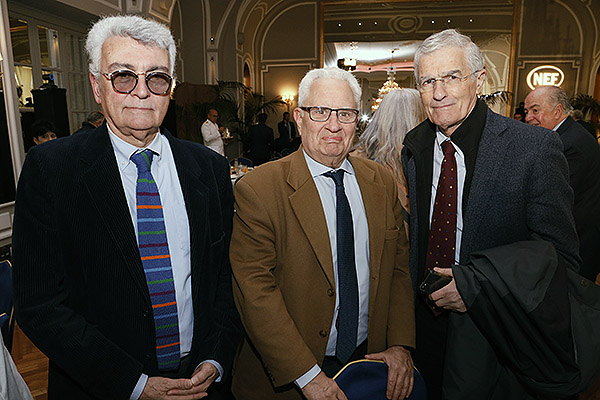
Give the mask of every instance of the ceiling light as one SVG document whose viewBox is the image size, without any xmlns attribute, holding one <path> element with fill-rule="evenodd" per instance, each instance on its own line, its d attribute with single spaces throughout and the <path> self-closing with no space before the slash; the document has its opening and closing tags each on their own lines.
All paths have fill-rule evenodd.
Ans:
<svg viewBox="0 0 600 400">
<path fill-rule="evenodd" d="M 341 27 L 343 25 L 340 23 L 338 23 L 338 27 Z"/>
<path fill-rule="evenodd" d="M 473 21 L 472 17 L 470 20 L 469 18 L 469 22 L 472 23 Z"/>
<path fill-rule="evenodd" d="M 451 20 L 449 19 L 448 18 L 447 23 L 451 23 Z"/>
<path fill-rule="evenodd" d="M 358 25 L 361 26 L 362 26 L 362 22 L 358 22 Z"/>
<path fill-rule="evenodd" d="M 374 25 L 377 25 L 377 21 L 374 21 Z"/>
<path fill-rule="evenodd" d="M 431 23 L 434 24 L 436 22 L 433 20 L 431 20 Z"/>
</svg>

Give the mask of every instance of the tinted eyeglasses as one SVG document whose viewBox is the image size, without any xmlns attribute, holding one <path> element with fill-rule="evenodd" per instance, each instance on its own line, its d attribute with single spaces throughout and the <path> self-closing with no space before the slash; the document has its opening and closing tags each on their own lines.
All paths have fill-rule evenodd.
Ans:
<svg viewBox="0 0 600 400">
<path fill-rule="evenodd" d="M 128 94 L 135 90 L 139 79 L 139 75 L 145 75 L 145 82 L 148 89 L 153 94 L 161 96 L 168 94 L 171 88 L 173 80 L 173 77 L 166 73 L 158 71 L 137 73 L 130 70 L 118 70 L 109 74 L 107 73 L 101 73 L 105 78 L 111 81 L 113 89 L 118 93 L 124 94 Z"/>
</svg>

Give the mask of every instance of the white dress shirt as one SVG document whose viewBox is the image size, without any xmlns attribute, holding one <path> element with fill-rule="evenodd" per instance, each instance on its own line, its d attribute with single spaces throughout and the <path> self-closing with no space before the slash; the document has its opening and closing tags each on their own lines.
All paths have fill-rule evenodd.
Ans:
<svg viewBox="0 0 600 400">
<path fill-rule="evenodd" d="M 463 225 L 462 206 L 463 194 L 466 172 L 466 167 L 464 154 L 460 148 L 453 142 L 451 142 L 456 151 L 454 155 L 457 163 L 457 222 L 456 233 L 455 256 L 455 264 L 458 264 L 460 259 L 460 251 L 462 236 Z M 441 145 L 445 141 L 451 139 L 446 136 L 438 129 L 436 129 L 436 137 L 434 145 L 431 201 L 430 206 L 429 221 L 430 227 L 439 178 L 441 173 L 441 166 L 444 156 Z"/>
<path fill-rule="evenodd" d="M 204 145 L 225 157 L 224 150 L 224 146 L 222 138 L 218 125 L 207 119 L 201 126 L 201 131 L 203 138 Z"/>
<path fill-rule="evenodd" d="M 172 152 L 167 138 L 159 132 L 151 143 L 145 148 L 139 148 L 126 142 L 114 134 L 108 126 L 109 135 L 115 154 L 133 226 L 137 237 L 136 185 L 137 179 L 137 168 L 131 159 L 131 155 L 149 148 L 154 154 L 151 165 L 151 172 L 157 185 L 163 208 L 165 226 L 171 261 L 177 303 L 181 357 L 188 355 L 192 346 L 194 317 L 191 284 L 191 267 L 189 222 L 183 195 Z M 148 377 L 143 373 L 132 394 L 131 399 L 138 399 L 142 392 Z M 216 366 L 222 376 L 223 372 L 221 366 L 213 360 L 208 361 Z"/>
<path fill-rule="evenodd" d="M 363 342 L 367 337 L 368 329 L 369 285 L 369 228 L 363 201 L 358 183 L 351 163 L 345 158 L 339 169 L 344 170 L 344 189 L 349 202 L 352 214 L 355 252 L 355 262 L 358 282 L 359 300 L 359 309 L 357 345 Z M 322 174 L 333 170 L 332 168 L 319 163 L 314 160 L 304 152 L 305 159 L 318 191 L 326 220 L 332 254 L 336 289 L 335 309 L 326 350 L 326 356 L 334 356 L 336 351 L 337 331 L 336 325 L 339 309 L 339 289 L 337 265 L 336 199 L 335 182 Z M 302 388 L 321 372 L 320 366 L 316 365 L 295 381 L 297 385 Z"/>
</svg>

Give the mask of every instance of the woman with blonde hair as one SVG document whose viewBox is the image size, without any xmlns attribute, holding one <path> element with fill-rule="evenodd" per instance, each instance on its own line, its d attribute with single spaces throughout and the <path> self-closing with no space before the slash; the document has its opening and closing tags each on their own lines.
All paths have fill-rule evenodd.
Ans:
<svg viewBox="0 0 600 400">
<path fill-rule="evenodd" d="M 409 206 L 406 181 L 402 169 L 400 155 L 406 133 L 427 118 L 419 93 L 416 89 L 396 89 L 387 94 L 383 99 L 368 126 L 360 137 L 356 146 L 356 155 L 363 156 L 388 167 L 396 179 L 398 187 L 398 195 L 404 211 L 405 225 L 408 235 L 408 220 Z"/>
</svg>

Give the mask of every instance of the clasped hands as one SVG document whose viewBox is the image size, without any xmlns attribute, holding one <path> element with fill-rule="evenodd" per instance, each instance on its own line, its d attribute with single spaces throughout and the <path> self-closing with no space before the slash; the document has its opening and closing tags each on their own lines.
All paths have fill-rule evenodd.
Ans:
<svg viewBox="0 0 600 400">
<path fill-rule="evenodd" d="M 187 379 L 183 378 L 178 379 L 174 379 L 162 377 L 149 377 L 139 400 L 154 400 L 165 399 L 192 400 L 201 399 L 208 396 L 207 389 L 218 378 L 219 374 L 218 370 L 212 363 L 205 362 L 195 370 L 191 378 Z"/>
<path fill-rule="evenodd" d="M 412 391 L 414 382 L 413 364 L 411 356 L 409 351 L 400 346 L 393 346 L 382 352 L 378 353 L 367 354 L 365 358 L 371 360 L 377 360 L 384 361 L 388 366 L 388 377 L 386 397 L 392 400 L 399 400 L 408 397 Z M 321 371 L 317 376 L 302 389 L 304 396 L 309 400 L 333 399 L 342 400 L 347 400 L 347 398 L 334 380 L 328 377 Z"/>
<path fill-rule="evenodd" d="M 442 288 L 430 294 L 429 298 L 434 302 L 437 307 L 452 311 L 461 312 L 466 312 L 467 309 L 460 294 L 457 289 L 455 279 L 452 279 L 450 283 Z M 436 268 L 433 270 L 445 275 L 451 276 L 454 278 L 452 268 Z"/>
</svg>

